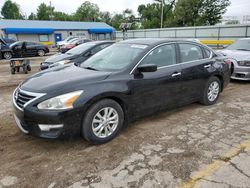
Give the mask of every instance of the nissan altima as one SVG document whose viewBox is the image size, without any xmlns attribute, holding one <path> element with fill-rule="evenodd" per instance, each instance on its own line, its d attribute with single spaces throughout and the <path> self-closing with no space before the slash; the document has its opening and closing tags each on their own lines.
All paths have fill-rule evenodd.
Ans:
<svg viewBox="0 0 250 188">
<path fill-rule="evenodd" d="M 139 118 L 172 108 L 188 104 L 195 102 L 199 102 L 205 105 L 212 105 L 216 102 L 220 94 L 230 81 L 230 72 L 229 65 L 220 58 L 218 60 L 215 53 L 209 48 L 198 43 L 184 40 L 150 39 L 134 39 L 120 42 L 104 49 L 87 60 L 79 67 L 70 64 L 40 72 L 30 77 L 22 83 L 16 89 L 13 94 L 13 99 L 16 124 L 23 133 L 45 138 L 55 138 L 66 136 L 80 135 L 87 140 L 93 143 L 98 144 L 104 143 L 114 138 L 124 125 Z"/>
</svg>

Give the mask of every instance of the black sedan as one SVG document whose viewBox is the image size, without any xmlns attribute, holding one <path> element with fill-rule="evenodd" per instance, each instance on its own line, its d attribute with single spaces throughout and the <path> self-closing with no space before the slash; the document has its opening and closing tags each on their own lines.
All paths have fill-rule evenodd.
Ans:
<svg viewBox="0 0 250 188">
<path fill-rule="evenodd" d="M 230 72 L 228 64 L 221 60 L 217 60 L 216 54 L 210 49 L 205 46 L 194 42 L 181 40 L 147 39 L 134 39 L 117 43 L 101 51 L 87 60 L 79 67 L 72 65 L 66 65 L 40 72 L 32 76 L 23 82 L 13 93 L 13 100 L 15 112 L 15 118 L 17 126 L 25 133 L 45 138 L 55 138 L 67 135 L 82 135 L 86 140 L 97 144 L 106 142 L 114 138 L 126 123 L 144 116 L 162 111 L 171 108 L 195 102 L 199 102 L 205 105 L 211 105 L 216 102 L 220 94 L 229 82 Z"/>
<path fill-rule="evenodd" d="M 4 57 L 7 59 L 11 59 L 13 57 L 25 57 L 39 56 L 43 56 L 47 53 L 49 53 L 49 51 L 48 46 L 41 44 L 33 42 L 20 41 L 16 41 L 18 42 L 12 43 L 9 47 L 9 52 L 8 56 Z"/>
<path fill-rule="evenodd" d="M 74 62 L 76 66 L 83 62 L 96 53 L 105 48 L 109 46 L 115 42 L 109 41 L 97 41 L 95 42 L 88 42 L 80 45 L 74 48 L 63 54 L 61 53 L 56 54 L 52 56 L 45 60 L 45 62 L 41 63 L 40 68 L 42 70 L 52 67 L 59 66 L 57 65 L 62 65 Z"/>
</svg>

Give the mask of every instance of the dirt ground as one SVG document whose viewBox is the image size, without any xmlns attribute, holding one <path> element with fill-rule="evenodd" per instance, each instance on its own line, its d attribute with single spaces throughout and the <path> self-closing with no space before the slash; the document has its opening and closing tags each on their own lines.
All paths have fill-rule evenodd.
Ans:
<svg viewBox="0 0 250 188">
<path fill-rule="evenodd" d="M 59 187 L 98 187 L 102 188 L 117 187 L 244 187 L 250 187 L 250 87 L 250 82 L 233 81 L 221 95 L 216 105 L 210 106 L 203 106 L 197 103 L 149 117 L 136 122 L 124 129 L 117 138 L 107 144 L 96 146 L 92 145 L 80 138 L 68 140 L 47 140 L 24 135 L 16 128 L 12 112 L 11 95 L 16 86 L 25 78 L 38 70 L 39 64 L 45 58 L 31 58 L 32 72 L 27 75 L 21 73 L 11 76 L 8 62 L 0 60 L 0 188 L 7 187 L 44 187 L 48 188 Z"/>
</svg>

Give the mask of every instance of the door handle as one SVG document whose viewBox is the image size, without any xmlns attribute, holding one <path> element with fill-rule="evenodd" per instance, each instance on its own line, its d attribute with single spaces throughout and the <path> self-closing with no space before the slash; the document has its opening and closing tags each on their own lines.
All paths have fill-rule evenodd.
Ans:
<svg viewBox="0 0 250 188">
<path fill-rule="evenodd" d="M 181 72 L 176 72 L 178 73 L 173 73 L 172 75 L 173 79 L 175 77 L 177 77 L 181 75 Z"/>
<path fill-rule="evenodd" d="M 211 64 L 207 64 L 209 65 L 205 65 L 204 68 L 210 68 L 211 66 Z"/>
</svg>

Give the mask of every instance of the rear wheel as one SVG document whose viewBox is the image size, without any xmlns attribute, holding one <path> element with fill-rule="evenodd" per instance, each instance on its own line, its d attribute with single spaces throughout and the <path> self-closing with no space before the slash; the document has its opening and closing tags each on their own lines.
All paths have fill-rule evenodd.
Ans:
<svg viewBox="0 0 250 188">
<path fill-rule="evenodd" d="M 101 144 L 109 141 L 113 139 L 117 134 L 123 125 L 124 121 L 124 113 L 121 107 L 118 103 L 113 100 L 109 99 L 105 99 L 98 102 L 91 106 L 89 110 L 87 112 L 83 120 L 82 129 L 82 136 L 87 140 L 95 144 Z"/>
<path fill-rule="evenodd" d="M 4 52 L 3 55 L 4 58 L 7 59 L 11 59 L 12 57 L 12 56 L 11 52 Z"/>
<path fill-rule="evenodd" d="M 221 89 L 221 82 L 219 78 L 215 77 L 211 77 L 207 82 L 205 87 L 203 91 L 203 97 L 201 101 L 202 104 L 207 105 L 211 105 L 215 104 L 219 97 L 219 96 Z"/>
<path fill-rule="evenodd" d="M 38 50 L 38 55 L 40 56 L 44 56 L 45 55 L 45 51 L 43 50 Z"/>
</svg>

